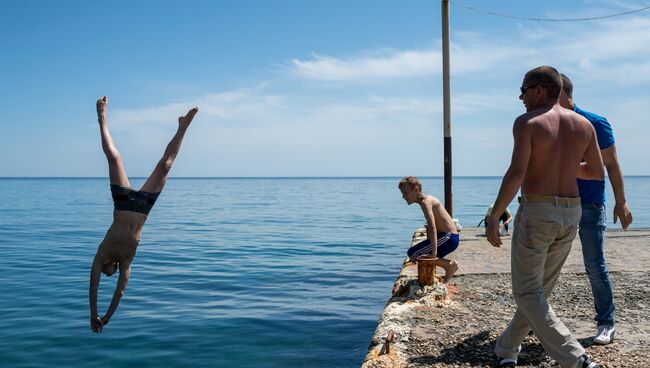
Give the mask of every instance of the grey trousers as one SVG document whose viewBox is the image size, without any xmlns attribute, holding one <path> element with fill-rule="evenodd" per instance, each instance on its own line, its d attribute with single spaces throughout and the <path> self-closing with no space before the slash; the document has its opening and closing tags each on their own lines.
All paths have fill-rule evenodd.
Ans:
<svg viewBox="0 0 650 368">
<path fill-rule="evenodd" d="M 580 368 L 585 350 L 571 334 L 569 330 L 556 316 L 547 299 L 557 282 L 561 269 L 567 258 L 576 234 L 581 215 L 581 205 L 548 203 L 544 202 L 527 202 L 523 199 L 515 217 L 511 253 L 512 285 L 513 295 L 518 308 L 511 322 L 496 341 L 495 354 L 502 358 L 516 359 L 521 349 L 521 344 L 531 328 L 539 339 L 547 354 L 565 368 Z"/>
</svg>

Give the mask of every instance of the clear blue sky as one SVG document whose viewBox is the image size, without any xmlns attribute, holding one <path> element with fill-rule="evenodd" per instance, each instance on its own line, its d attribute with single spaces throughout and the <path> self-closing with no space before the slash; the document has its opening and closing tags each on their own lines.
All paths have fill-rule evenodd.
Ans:
<svg viewBox="0 0 650 368">
<path fill-rule="evenodd" d="M 194 104 L 201 109 L 187 136 L 172 173 L 176 176 L 366 176 L 441 175 L 443 171 L 440 0 L 381 1 L 285 0 L 263 1 L 49 1 L 5 0 L 0 3 L 0 176 L 107 176 L 93 104 L 100 95 L 110 96 L 109 118 L 115 140 L 130 176 L 147 176 L 175 130 L 176 118 Z M 553 65 L 571 77 L 575 85 L 574 100 L 579 106 L 610 118 L 614 128 L 620 160 L 625 175 L 648 175 L 650 125 L 645 111 L 650 100 L 650 11 L 590 22 L 539 22 L 496 17 L 469 10 L 460 5 L 525 17 L 552 18 L 579 18 L 619 13 L 647 6 L 646 0 L 602 1 L 459 0 L 451 3 L 452 57 L 452 125 L 454 175 L 502 175 L 508 166 L 512 145 L 511 126 L 515 117 L 524 112 L 518 91 L 524 72 L 542 64 Z"/>
</svg>

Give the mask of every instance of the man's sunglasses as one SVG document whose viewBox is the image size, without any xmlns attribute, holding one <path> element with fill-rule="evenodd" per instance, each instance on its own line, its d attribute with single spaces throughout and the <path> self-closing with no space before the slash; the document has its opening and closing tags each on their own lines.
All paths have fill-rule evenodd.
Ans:
<svg viewBox="0 0 650 368">
<path fill-rule="evenodd" d="M 534 84 L 536 85 L 524 86 L 526 87 L 522 86 L 520 88 L 521 94 L 525 94 L 526 93 L 528 89 L 533 88 L 538 86 L 547 87 L 546 85 L 538 84 Z"/>
</svg>

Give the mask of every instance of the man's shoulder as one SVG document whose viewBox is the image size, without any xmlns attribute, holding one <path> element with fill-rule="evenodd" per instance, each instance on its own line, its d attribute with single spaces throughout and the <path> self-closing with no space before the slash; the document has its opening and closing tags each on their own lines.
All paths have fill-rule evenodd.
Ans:
<svg viewBox="0 0 650 368">
<path fill-rule="evenodd" d="M 564 113 L 576 114 L 571 111 L 563 108 L 562 109 L 559 105 L 555 105 L 551 107 L 547 106 L 540 107 L 536 109 L 528 111 L 518 116 L 515 120 L 515 124 L 534 124 L 540 122 L 545 122 L 551 120 L 558 120 Z"/>
<path fill-rule="evenodd" d="M 592 125 L 590 121 L 584 116 L 574 111 L 567 109 L 563 109 L 563 113 L 573 121 L 579 124 L 581 124 L 590 129 Z"/>
<path fill-rule="evenodd" d="M 527 112 L 526 112 L 518 116 L 515 120 L 515 124 L 527 123 L 528 122 L 534 117 L 538 115 L 536 114 L 535 114 L 531 111 Z"/>
<path fill-rule="evenodd" d="M 574 106 L 574 111 L 578 114 L 583 117 L 592 125 L 595 130 L 600 148 L 605 149 L 611 146 L 615 143 L 614 139 L 613 130 L 611 125 L 608 120 L 604 117 L 588 111 L 582 109 L 575 105 Z"/>
<path fill-rule="evenodd" d="M 538 116 L 529 112 L 527 112 L 518 116 L 515 120 L 513 124 L 513 130 L 515 133 L 516 138 L 519 132 L 527 131 L 531 125 L 535 123 Z"/>
<path fill-rule="evenodd" d="M 581 124 L 589 128 L 591 125 L 587 119 L 579 114 L 571 110 L 563 108 L 558 105 L 550 109 L 546 108 L 542 108 L 530 111 L 518 116 L 515 122 L 515 129 L 519 128 L 521 129 L 532 128 L 538 126 L 547 127 L 559 124 L 563 121 L 569 121 L 573 123 Z"/>
<path fill-rule="evenodd" d="M 590 122 L 595 125 L 597 124 L 601 124 L 609 126 L 610 125 L 607 119 L 607 118 L 589 111 L 582 109 L 576 105 L 574 105 L 574 112 L 584 117 Z"/>
</svg>

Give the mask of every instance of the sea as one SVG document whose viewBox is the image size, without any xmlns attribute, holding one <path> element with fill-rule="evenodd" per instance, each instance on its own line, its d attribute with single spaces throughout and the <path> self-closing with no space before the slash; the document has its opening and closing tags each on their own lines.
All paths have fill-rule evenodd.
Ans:
<svg viewBox="0 0 650 368">
<path fill-rule="evenodd" d="M 409 245 L 413 231 L 425 222 L 418 205 L 408 206 L 400 196 L 397 177 L 347 178 L 171 178 L 147 219 L 126 293 L 115 315 L 100 335 L 91 332 L 89 324 L 88 290 L 90 265 L 96 250 L 112 220 L 112 202 L 107 178 L 0 178 L 0 367 L 360 367 Z M 501 177 L 460 177 L 453 180 L 453 214 L 464 227 L 476 227 L 498 192 Z M 650 177 L 625 177 L 626 195 L 634 214 L 633 227 L 650 227 Z M 107 309 L 118 275 L 102 278 L 99 294 L 100 315 Z M 444 199 L 443 178 L 426 177 L 422 179 L 425 192 Z M 136 177 L 130 183 L 138 189 L 145 179 Z M 613 204 L 613 196 L 608 184 L 608 203 Z"/>
</svg>

